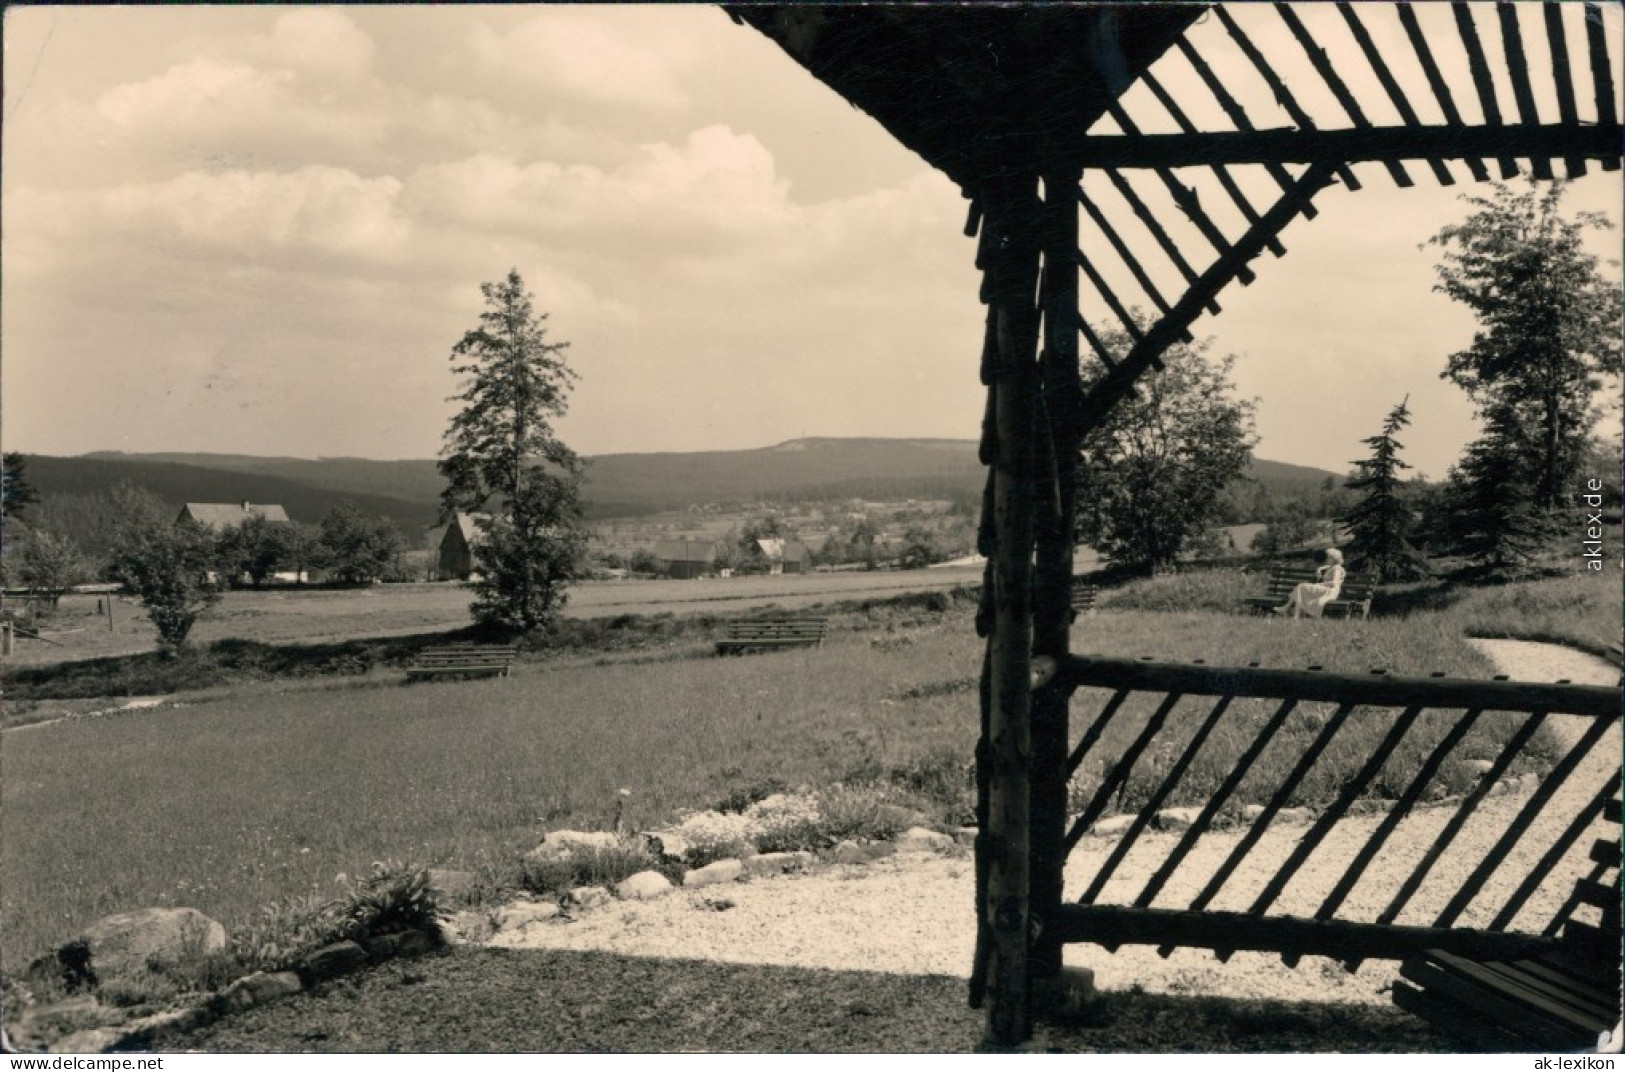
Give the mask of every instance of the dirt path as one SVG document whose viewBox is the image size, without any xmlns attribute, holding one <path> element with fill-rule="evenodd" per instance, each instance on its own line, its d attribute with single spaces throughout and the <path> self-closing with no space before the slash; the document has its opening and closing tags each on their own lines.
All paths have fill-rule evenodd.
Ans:
<svg viewBox="0 0 1625 1072">
<path fill-rule="evenodd" d="M 542 923 L 497 937 L 492 944 L 513 948 L 597 951 L 637 956 L 684 957 L 732 963 L 965 976 L 972 962 L 974 869 L 968 856 L 896 856 L 865 867 L 832 867 L 807 875 L 679 891 L 657 901 L 620 903 L 581 913 L 573 923 Z M 1383 1005 L 1398 965 L 1372 961 L 1351 975 L 1329 959 L 1309 957 L 1293 971 L 1272 955 L 1240 953 L 1224 964 L 1205 951 L 1180 949 L 1164 960 L 1149 947 L 1126 947 L 1114 955 L 1092 946 L 1068 946 L 1067 962 L 1092 968 L 1102 989 Z M 1621 747 L 1618 723 L 1505 857 L 1485 888 L 1458 919 L 1461 925 L 1485 925 L 1583 802 L 1611 780 Z M 1485 799 L 1398 918 L 1399 923 L 1429 924 L 1496 844 L 1534 791 L 1529 785 Z M 1425 808 L 1405 817 L 1339 912 L 1341 918 L 1374 918 L 1453 813 L 1453 808 Z M 1274 911 L 1312 915 L 1383 816 L 1364 814 L 1339 821 L 1282 895 Z M 1504 673 L 1518 680 L 1617 684 L 1619 671 L 1600 659 L 1542 645 L 1487 640 L 1478 643 Z M 1238 830 L 1205 835 L 1155 903 L 1168 907 L 1186 905 L 1243 835 Z M 1515 926 L 1538 928 L 1557 911 L 1563 896 L 1585 869 L 1591 835 L 1582 838 L 1519 914 Z M 1176 834 L 1142 836 L 1103 895 L 1102 902 L 1132 898 Z M 1111 838 L 1089 837 L 1069 861 L 1067 888 L 1075 893 L 1115 844 Z M 1269 876 L 1239 872 L 1226 884 L 1212 908 L 1247 909 Z M 1285 860 L 1305 827 L 1276 824 L 1255 849 L 1257 859 Z"/>
</svg>

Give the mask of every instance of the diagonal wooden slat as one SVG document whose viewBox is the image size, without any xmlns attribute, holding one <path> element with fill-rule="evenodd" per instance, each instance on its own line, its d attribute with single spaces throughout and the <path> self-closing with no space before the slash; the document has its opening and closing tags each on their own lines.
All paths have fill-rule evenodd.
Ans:
<svg viewBox="0 0 1625 1072">
<path fill-rule="evenodd" d="M 1174 98 L 1149 69 L 1141 79 L 1184 133 L 1191 134 L 1198 133 L 1198 128 L 1193 124 Z M 1252 224 L 1259 223 L 1259 215 L 1252 205 L 1223 165 L 1215 165 L 1212 169 L 1217 180 L 1247 221 Z M 1272 239 L 1267 248 L 1277 257 L 1283 256 L 1286 250 L 1278 241 Z"/>
<path fill-rule="evenodd" d="M 1120 838 L 1111 855 L 1103 863 L 1083 895 L 1079 899 L 1080 903 L 1092 903 L 1102 891 L 1117 867 L 1130 851 L 1135 841 L 1164 803 L 1231 703 L 1232 697 L 1222 697 L 1211 710 L 1189 742 L 1163 782 L 1136 816 L 1130 827 Z"/>
<path fill-rule="evenodd" d="M 1504 930 L 1515 918 L 1518 912 L 1547 876 L 1551 874 L 1563 857 L 1601 813 L 1604 802 L 1619 783 L 1620 772 L 1617 768 L 1588 803 L 1553 841 L 1547 850 L 1488 925 L 1491 930 Z M 1567 911 L 1561 907 L 1550 923 L 1560 924 Z"/>
<path fill-rule="evenodd" d="M 1250 914 L 1261 915 L 1274 903 L 1301 867 L 1309 858 L 1369 783 L 1375 778 L 1422 711 L 1420 706 L 1412 706 L 1403 710 L 1382 740 L 1356 774 L 1345 783 L 1331 804 L 1318 817 L 1248 910 Z M 1288 967 L 1296 967 L 1295 961 L 1288 960 Z"/>
<path fill-rule="evenodd" d="M 1134 901 L 1136 907 L 1149 907 L 1163 887 L 1201 836 L 1241 784 L 1247 774 L 1297 705 L 1297 700 L 1287 699 L 1282 702 L 1237 761 L 1230 772 L 1177 844 Z"/>
<path fill-rule="evenodd" d="M 1491 793 L 1496 783 L 1544 722 L 1547 712 L 1537 710 L 1533 712 L 1508 740 L 1489 770 L 1482 776 L 1473 790 L 1466 796 L 1392 899 L 1375 920 L 1381 925 L 1394 921 L 1424 881 L 1434 865 L 1447 849 L 1481 802 Z"/>
<path fill-rule="evenodd" d="M 1333 65 L 1289 4 L 1276 3 L 1276 10 L 1293 36 L 1304 50 L 1312 65 L 1326 83 L 1356 128 L 1369 128 L 1371 124 L 1364 114 L 1357 100 L 1350 92 Z M 1415 184 L 1399 161 L 1389 161 L 1386 166 L 1397 185 L 1403 188 Z"/>
<path fill-rule="evenodd" d="M 1201 55 L 1185 38 L 1180 38 L 1177 46 L 1224 111 L 1239 131 L 1250 132 L 1255 129 L 1245 111 L 1217 77 Z M 1291 175 L 1278 161 L 1269 161 L 1264 164 L 1267 171 L 1276 181 L 1283 191 L 1289 190 L 1294 182 Z M 1314 218 L 1318 213 L 1311 204 L 1305 211 L 1306 218 Z"/>
<path fill-rule="evenodd" d="M 1420 126 L 1420 120 L 1375 44 L 1364 24 L 1355 13 L 1351 4 L 1344 0 L 1337 4 L 1337 8 L 1403 121 L 1407 126 Z M 1431 157 L 1427 162 L 1441 185 L 1448 186 L 1453 185 L 1455 180 L 1441 159 Z"/>
<path fill-rule="evenodd" d="M 1129 247 L 1121 238 L 1106 216 L 1080 188 L 1078 195 L 1078 200 L 1094 224 L 1103 234 L 1133 275 L 1143 291 L 1162 313 L 1170 312 L 1170 307 Z M 1190 341 L 1191 337 L 1187 332 L 1184 341 Z"/>
<path fill-rule="evenodd" d="M 1094 427 L 1149 367 L 1160 367 L 1161 354 L 1184 332 L 1216 294 L 1236 276 L 1239 266 L 1261 254 L 1266 236 L 1279 233 L 1321 189 L 1333 181 L 1334 168 L 1330 165 L 1312 164 L 1289 192 L 1266 213 L 1262 221 L 1234 244 L 1230 253 L 1212 265 L 1175 305 L 1174 311 L 1155 324 L 1117 366 L 1089 388 L 1079 411 L 1080 429 L 1085 432 Z"/>
<path fill-rule="evenodd" d="M 1595 3 L 1588 2 L 1584 6 L 1589 60 L 1592 74 L 1595 104 L 1598 124 L 1608 126 L 1616 125 L 1618 120 L 1613 80 L 1607 47 L 1607 39 L 1600 7 Z M 1618 156 L 1603 159 L 1601 166 L 1606 171 L 1618 170 L 1622 164 Z"/>
<path fill-rule="evenodd" d="M 1448 756 L 1470 731 L 1481 715 L 1481 709 L 1472 709 L 1465 712 L 1451 727 L 1430 752 L 1409 784 L 1394 803 L 1315 914 L 1316 919 L 1331 919 L 1384 845 L 1389 837 L 1420 799 Z"/>
<path fill-rule="evenodd" d="M 1082 761 L 1103 733 L 1111 719 L 1132 693 L 1131 689 L 1122 689 L 1116 691 L 1109 701 L 1105 704 L 1068 758 L 1067 769 L 1069 776 L 1075 774 Z"/>
<path fill-rule="evenodd" d="M 1544 776 L 1533 794 L 1480 864 L 1442 910 L 1436 920 L 1436 926 L 1450 926 L 1468 906 L 1548 802 L 1612 725 L 1612 721 L 1599 719 L 1592 722 L 1570 751 Z"/>
<path fill-rule="evenodd" d="M 1547 4 L 1542 7 L 1561 124 L 1572 127 L 1578 124 L 1578 115 L 1561 5 Z M 1588 171 L 1583 157 L 1569 156 L 1564 159 L 1565 168 L 1570 179 L 1582 176 Z"/>
<path fill-rule="evenodd" d="M 1075 313 L 1076 321 L 1080 332 L 1105 366 L 1109 369 L 1115 368 L 1116 362 L 1109 350 L 1080 313 Z"/>
<path fill-rule="evenodd" d="M 1131 210 L 1147 229 L 1184 278 L 1188 284 L 1195 284 L 1199 277 L 1180 250 L 1129 182 L 1116 169 L 1104 168 L 1104 173 Z M 1210 313 L 1217 315 L 1220 311 L 1216 302 L 1210 301 L 1205 306 Z"/>
<path fill-rule="evenodd" d="M 1183 185 L 1169 168 L 1159 167 L 1153 169 L 1180 210 L 1221 255 L 1228 253 L 1231 247 L 1227 239 L 1202 209 L 1195 191 Z M 1109 106 L 1108 112 L 1122 129 L 1124 134 L 1132 138 L 1141 136 L 1140 130 L 1119 104 Z M 1244 267 L 1237 275 L 1243 285 L 1250 285 L 1254 278 L 1252 272 Z"/>
<path fill-rule="evenodd" d="M 1353 704 L 1340 704 L 1328 718 L 1292 769 L 1284 778 L 1262 812 L 1188 907 L 1193 911 L 1200 911 L 1214 899 L 1231 876 L 1263 837 L 1274 818 L 1286 805 L 1292 795 L 1355 708 Z"/>
<path fill-rule="evenodd" d="M 1181 693 L 1169 693 L 1153 713 L 1140 733 L 1108 773 L 1067 834 L 1064 844 L 1066 851 L 1070 851 L 1090 826 L 1100 817 L 1114 792 L 1119 792 L 1126 787 L 1127 780 L 1140 756 L 1165 723 L 1168 716 L 1183 697 Z"/>
<path fill-rule="evenodd" d="M 1076 256 L 1076 263 L 1122 324 L 1124 329 L 1133 340 L 1137 341 L 1143 338 L 1143 332 L 1134 318 L 1122 304 L 1089 259 L 1080 252 Z"/>
<path fill-rule="evenodd" d="M 1470 5 L 1460 0 L 1453 0 L 1452 9 L 1459 36 L 1468 57 L 1470 70 L 1483 114 L 1485 126 L 1500 127 L 1504 125 L 1484 50 L 1480 41 Z M 1517 163 L 1511 157 L 1501 156 L 1498 160 L 1502 179 L 1518 175 Z"/>
<path fill-rule="evenodd" d="M 1228 13 L 1223 5 L 1217 5 L 1211 9 L 1232 39 L 1265 80 L 1277 100 L 1301 130 L 1315 130 L 1315 124 L 1299 105 L 1284 83 L 1243 30 Z M 1349 190 L 1358 190 L 1362 186 L 1350 168 L 1340 166 L 1335 174 Z"/>
<path fill-rule="evenodd" d="M 1402 3 L 1395 5 L 1399 20 L 1422 67 L 1430 88 L 1439 104 L 1447 124 L 1454 126 L 1462 126 L 1463 122 L 1448 84 L 1443 78 L 1430 46 L 1410 5 Z M 1489 172 L 1480 158 L 1466 158 L 1466 164 L 1474 179 L 1481 182 L 1489 180 Z"/>
<path fill-rule="evenodd" d="M 1520 124 L 1533 125 L 1539 122 L 1523 46 L 1520 22 L 1516 6 L 1508 0 L 1497 0 L 1496 9 L 1499 17 L 1503 47 Z M 1551 180 L 1553 176 L 1549 159 L 1539 156 L 1531 158 L 1532 174 L 1538 180 Z"/>
</svg>

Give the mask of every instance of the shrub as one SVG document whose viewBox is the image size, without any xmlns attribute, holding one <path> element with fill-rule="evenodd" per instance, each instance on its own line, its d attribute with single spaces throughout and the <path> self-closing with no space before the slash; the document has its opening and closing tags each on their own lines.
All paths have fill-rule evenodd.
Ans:
<svg viewBox="0 0 1625 1072">
<path fill-rule="evenodd" d="M 340 939 L 362 940 L 410 930 L 422 930 L 435 935 L 439 908 L 428 870 L 391 861 L 374 863 L 369 877 L 353 884 L 334 904 L 332 913 Z"/>
<path fill-rule="evenodd" d="M 613 848 L 576 851 L 564 856 L 549 858 L 526 857 L 520 861 L 520 885 L 530 892 L 542 894 L 561 894 L 579 886 L 611 886 L 642 870 L 667 870 L 641 837 L 624 838 Z"/>
</svg>

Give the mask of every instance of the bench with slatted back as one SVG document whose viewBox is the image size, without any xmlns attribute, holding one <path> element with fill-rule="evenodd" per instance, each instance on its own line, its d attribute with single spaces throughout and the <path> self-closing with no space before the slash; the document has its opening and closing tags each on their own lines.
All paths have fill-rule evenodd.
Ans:
<svg viewBox="0 0 1625 1072">
<path fill-rule="evenodd" d="M 1568 901 L 1560 931 L 1561 945 L 1555 951 L 1527 959 L 1477 962 L 1432 950 L 1403 962 L 1392 995 L 1397 1006 L 1441 1026 L 1556 1051 L 1595 1049 L 1601 1036 L 1615 1030 L 1621 1021 L 1621 974 L 1620 797 L 1605 801 L 1603 816 L 1616 827 L 1612 837 L 1596 841 L 1589 856 L 1594 866 L 1590 876 L 1580 880 Z M 1580 906 L 1589 906 L 1596 923 L 1572 918 Z"/>
<path fill-rule="evenodd" d="M 1093 614 L 1096 609 L 1099 592 L 1098 588 L 1093 585 L 1079 582 L 1074 582 L 1071 589 L 1070 600 L 1070 608 L 1074 619 L 1081 616 Z"/>
<path fill-rule="evenodd" d="M 1291 596 L 1296 585 L 1303 583 L 1319 583 L 1314 569 L 1296 568 L 1281 568 L 1272 572 L 1266 595 L 1245 598 L 1244 603 L 1257 613 L 1269 613 L 1272 608 L 1284 605 Z M 1323 613 L 1328 618 L 1368 617 L 1376 582 L 1368 577 L 1347 574 L 1338 598 L 1325 606 Z"/>
<path fill-rule="evenodd" d="M 821 646 L 826 634 L 826 620 L 820 617 L 782 617 L 784 618 L 737 620 L 728 623 L 724 638 L 716 643 L 717 654 L 743 653 L 749 651 Z"/>
<path fill-rule="evenodd" d="M 417 655 L 407 669 L 409 679 L 442 676 L 476 677 L 487 676 L 507 676 L 516 657 L 517 650 L 515 645 L 453 645 L 424 650 Z"/>
</svg>

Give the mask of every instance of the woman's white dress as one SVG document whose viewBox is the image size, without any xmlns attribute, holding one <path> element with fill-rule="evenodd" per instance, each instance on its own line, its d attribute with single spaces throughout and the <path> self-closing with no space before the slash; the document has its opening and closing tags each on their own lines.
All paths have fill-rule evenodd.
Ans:
<svg viewBox="0 0 1625 1072">
<path fill-rule="evenodd" d="M 1328 564 L 1317 569 L 1318 583 L 1305 583 L 1297 585 L 1288 604 L 1296 613 L 1317 618 L 1322 616 L 1325 607 L 1339 596 L 1345 575 L 1344 567 L 1334 564 Z"/>
</svg>

